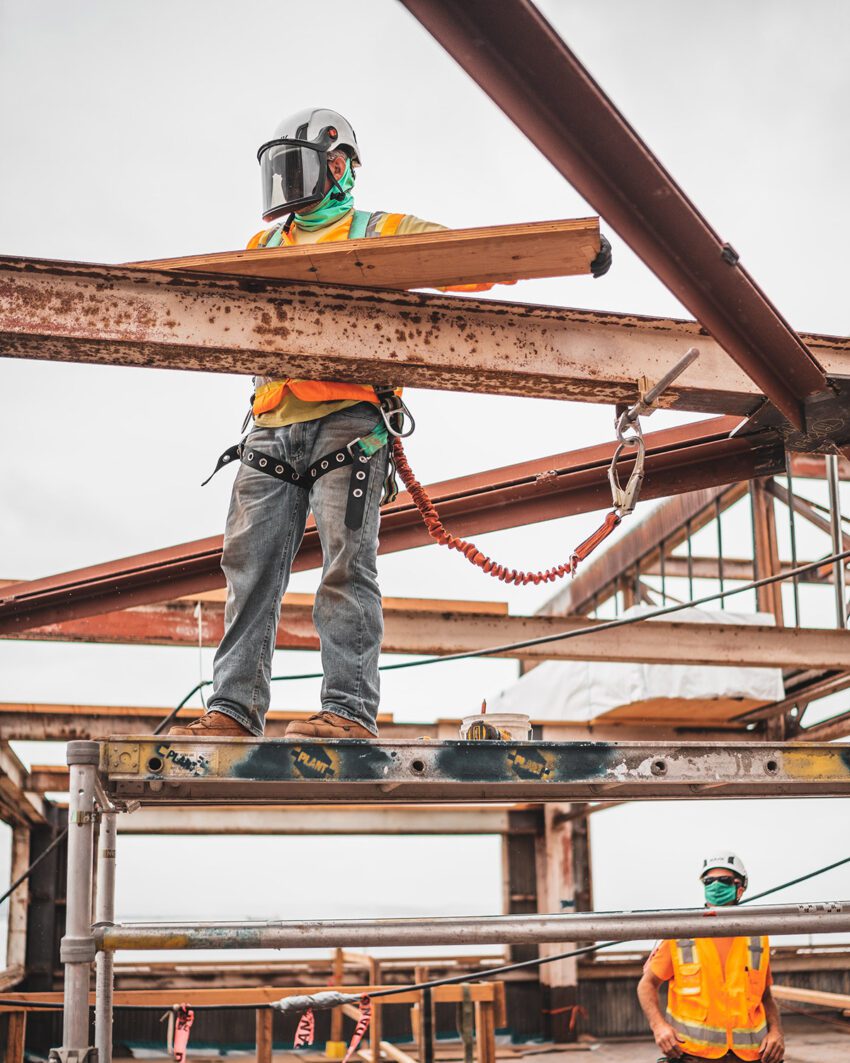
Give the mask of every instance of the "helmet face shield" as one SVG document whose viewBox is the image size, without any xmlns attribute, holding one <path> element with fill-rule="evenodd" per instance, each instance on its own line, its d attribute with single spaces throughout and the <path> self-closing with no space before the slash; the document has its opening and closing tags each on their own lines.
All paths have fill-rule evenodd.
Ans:
<svg viewBox="0 0 850 1063">
<path fill-rule="evenodd" d="M 263 202 L 263 218 L 268 221 L 320 201 L 325 193 L 325 181 L 327 173 L 327 152 L 314 145 L 293 140 L 276 140 L 263 145 L 258 154 L 261 171 Z"/>
</svg>

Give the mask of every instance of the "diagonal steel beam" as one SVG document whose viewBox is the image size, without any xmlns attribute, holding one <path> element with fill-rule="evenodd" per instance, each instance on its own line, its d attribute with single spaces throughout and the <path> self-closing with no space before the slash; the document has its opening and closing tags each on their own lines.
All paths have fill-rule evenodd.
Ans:
<svg viewBox="0 0 850 1063">
<path fill-rule="evenodd" d="M 167 600 L 223 586 L 224 580 L 220 569 L 222 537 L 214 537 L 34 581 L 3 587 L 0 591 L 0 636 L 28 628 L 131 606 Z M 596 510 L 611 505 L 607 474 L 615 444 L 605 444 L 441 483 L 430 490 L 448 525 L 456 534 L 471 535 Z M 740 481 L 783 470 L 786 454 L 775 436 L 727 436 L 735 418 L 720 418 L 647 435 L 646 477 L 641 497 L 658 498 L 693 488 Z M 418 510 L 405 494 L 383 514 L 379 549 L 383 554 L 430 544 Z M 322 553 L 315 527 L 309 528 L 295 562 L 296 571 L 319 566 Z M 623 478 L 628 476 L 633 458 L 620 464 Z"/>
<path fill-rule="evenodd" d="M 527 0 L 401 0 L 411 12 L 696 317 L 796 428 L 803 430 L 805 401 L 828 392 L 826 376 L 815 358 L 738 261 L 738 255 L 714 231 L 535 6 Z"/>
</svg>

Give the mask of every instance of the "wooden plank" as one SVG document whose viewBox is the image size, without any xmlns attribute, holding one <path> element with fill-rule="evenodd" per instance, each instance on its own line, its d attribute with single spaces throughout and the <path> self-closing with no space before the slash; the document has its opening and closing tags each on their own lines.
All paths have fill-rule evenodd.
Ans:
<svg viewBox="0 0 850 1063">
<path fill-rule="evenodd" d="M 600 250 L 599 218 L 584 218 L 442 231 L 382 239 L 364 239 L 268 249 L 241 250 L 130 263 L 133 267 L 257 277 L 267 279 L 316 282 L 396 289 L 434 288 L 470 283 L 495 283 L 520 279 L 589 274 L 590 264 Z"/>
<path fill-rule="evenodd" d="M 24 1063 L 24 1053 L 27 1013 L 23 1011 L 11 1011 L 8 1020 L 6 1046 L 5 1063 Z"/>
<path fill-rule="evenodd" d="M 331 1018 L 329 1039 L 325 1047 L 325 1055 L 329 1058 L 339 1059 L 340 1055 L 338 1049 L 342 1046 L 343 1036 L 343 1010 L 339 1008 L 333 1008 L 331 1014 Z M 334 950 L 332 969 L 332 976 L 331 985 L 335 987 L 344 982 L 344 955 L 341 947 Z"/>
<path fill-rule="evenodd" d="M 256 1051 L 257 1063 L 272 1063 L 273 1049 L 273 1023 L 274 1011 L 267 1009 L 257 1009 L 256 1014 Z"/>
<path fill-rule="evenodd" d="M 326 984 L 316 986 L 280 987 L 265 985 L 256 987 L 206 988 L 192 988 L 190 1001 L 193 1005 L 216 1004 L 241 1004 L 247 1007 L 257 1003 L 270 1003 L 289 996 L 314 994 L 328 991 Z M 121 990 L 114 993 L 114 1006 L 129 1005 L 140 1005 L 153 1007 L 170 1006 L 174 1003 L 175 989 L 155 990 Z M 32 993 L 4 993 L 0 1011 L 33 1010 L 27 1005 L 48 1003 L 62 1005 L 64 998 L 62 992 L 36 992 Z M 492 1005 L 496 997 L 496 982 L 479 982 L 469 986 L 473 1001 Z M 456 1003 L 462 1000 L 462 985 L 444 985 L 432 990 L 437 1003 Z M 398 986 L 369 986 L 355 985 L 334 987 L 341 993 L 363 995 L 386 989 L 398 990 Z M 413 1004 L 419 1000 L 420 990 L 411 989 L 394 995 L 383 1002 L 385 1006 L 392 1004 Z M 93 991 L 89 997 L 90 1005 L 94 1005 L 95 999 Z"/>
<path fill-rule="evenodd" d="M 390 1042 L 382 1041 L 380 1047 L 383 1054 L 396 1063 L 416 1063 L 413 1057 L 409 1055 Z"/>
<path fill-rule="evenodd" d="M 774 984 L 770 987 L 772 995 L 777 999 L 809 1004 L 826 1007 L 830 1007 L 842 1010 L 850 1009 L 850 994 L 845 994 Z"/>
<path fill-rule="evenodd" d="M 477 1063 L 495 1063 L 496 1059 L 495 1034 L 495 1011 L 493 1002 L 475 1002 Z"/>
</svg>

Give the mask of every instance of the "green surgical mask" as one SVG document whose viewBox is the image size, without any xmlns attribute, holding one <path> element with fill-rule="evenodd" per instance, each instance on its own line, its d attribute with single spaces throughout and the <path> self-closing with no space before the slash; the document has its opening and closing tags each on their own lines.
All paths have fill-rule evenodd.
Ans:
<svg viewBox="0 0 850 1063">
<path fill-rule="evenodd" d="M 320 202 L 316 209 L 307 214 L 295 213 L 295 221 L 300 228 L 307 230 L 315 230 L 343 216 L 353 207 L 353 197 L 351 193 L 355 180 L 350 161 L 347 159 L 345 171 Z M 339 196 L 341 187 L 343 195 Z"/>
<path fill-rule="evenodd" d="M 704 884 L 705 901 L 712 906 L 725 906 L 736 902 L 738 886 L 732 884 L 728 884 L 718 881 L 707 880 Z"/>
</svg>

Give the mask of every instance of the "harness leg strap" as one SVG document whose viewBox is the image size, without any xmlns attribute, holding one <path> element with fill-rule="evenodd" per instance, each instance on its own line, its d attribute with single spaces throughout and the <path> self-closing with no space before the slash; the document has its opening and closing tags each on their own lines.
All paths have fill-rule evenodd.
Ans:
<svg viewBox="0 0 850 1063">
<path fill-rule="evenodd" d="M 349 479 L 348 496 L 344 522 L 346 527 L 350 530 L 355 531 L 360 529 L 363 523 L 371 469 L 371 462 L 369 457 L 363 454 L 358 454 L 353 463 Z"/>
</svg>

